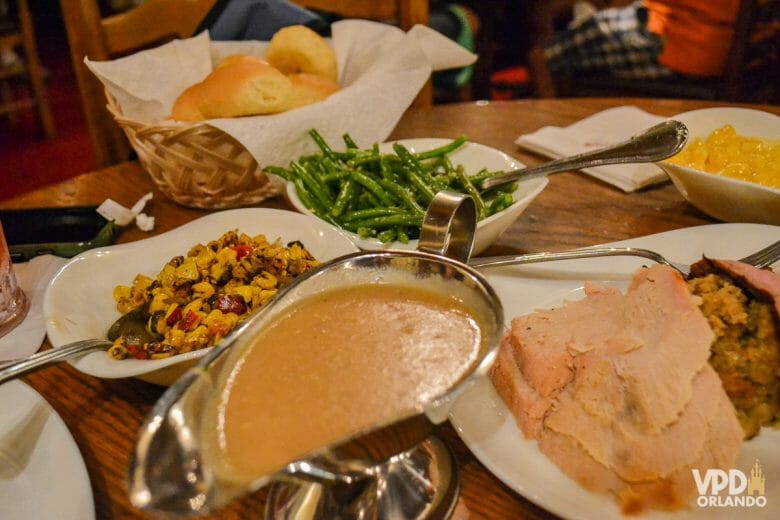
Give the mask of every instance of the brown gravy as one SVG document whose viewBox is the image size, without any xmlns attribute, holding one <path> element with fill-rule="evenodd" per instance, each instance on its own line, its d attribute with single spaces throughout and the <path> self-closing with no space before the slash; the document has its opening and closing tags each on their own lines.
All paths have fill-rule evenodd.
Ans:
<svg viewBox="0 0 780 520">
<path fill-rule="evenodd" d="M 415 408 L 442 394 L 464 375 L 477 359 L 482 339 L 481 327 L 463 304 L 447 296 L 408 286 L 380 285 L 362 285 L 332 290 L 307 298 L 288 309 L 251 344 L 232 369 L 220 393 L 217 417 L 218 452 L 234 478 L 255 478 L 273 473 L 306 453 Z"/>
</svg>

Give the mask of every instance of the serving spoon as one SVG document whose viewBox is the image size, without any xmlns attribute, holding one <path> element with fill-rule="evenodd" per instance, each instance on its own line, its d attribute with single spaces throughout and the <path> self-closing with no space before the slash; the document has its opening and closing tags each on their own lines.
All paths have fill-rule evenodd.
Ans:
<svg viewBox="0 0 780 520">
<path fill-rule="evenodd" d="M 109 329 L 106 339 L 88 339 L 70 343 L 63 346 L 36 353 L 28 357 L 0 363 L 0 384 L 53 364 L 69 359 L 78 357 L 94 351 L 107 350 L 119 336 L 123 336 L 135 338 L 136 342 L 146 342 L 158 339 L 145 329 L 145 323 L 148 316 L 148 310 L 144 308 L 137 308 L 126 313 L 116 320 Z"/>
<path fill-rule="evenodd" d="M 656 162 L 670 157 L 681 151 L 687 141 L 689 132 L 683 123 L 673 120 L 668 120 L 652 127 L 624 141 L 608 147 L 544 163 L 537 166 L 518 169 L 491 177 L 477 184 L 478 189 L 483 190 L 520 180 L 546 176 L 551 174 L 597 166 L 619 164 Z"/>
<path fill-rule="evenodd" d="M 0 384 L 4 383 L 45 367 L 72 358 L 79 357 L 92 351 L 105 350 L 112 345 L 111 341 L 104 339 L 88 339 L 67 344 L 61 347 L 51 349 L 34 354 L 25 358 L 0 363 Z"/>
</svg>

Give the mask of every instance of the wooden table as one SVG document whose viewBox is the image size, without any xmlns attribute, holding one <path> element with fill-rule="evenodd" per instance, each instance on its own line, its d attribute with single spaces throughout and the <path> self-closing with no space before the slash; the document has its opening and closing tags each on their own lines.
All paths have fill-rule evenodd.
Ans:
<svg viewBox="0 0 780 520">
<path fill-rule="evenodd" d="M 485 254 L 501 254 L 555 250 L 592 245 L 710 223 L 710 219 L 685 202 L 669 182 L 628 195 L 581 173 L 565 173 L 551 177 L 547 188 Z M 91 481 L 98 518 L 150 518 L 130 506 L 124 477 L 139 426 L 164 389 L 136 380 L 102 380 L 80 373 L 65 363 L 25 377 L 25 381 L 43 395 L 65 421 L 82 452 Z M 513 142 L 517 136 L 547 125 L 565 126 L 606 108 L 629 103 L 653 113 L 666 116 L 714 104 L 701 102 L 630 99 L 578 99 L 444 105 L 405 114 L 390 138 L 469 136 L 471 140 L 498 148 L 530 165 L 544 160 L 520 151 Z M 110 197 L 128 206 L 150 190 L 156 193 L 149 210 L 156 219 L 155 234 L 166 231 L 207 213 L 175 205 L 160 194 L 138 163 L 124 163 L 5 201 L 0 203 L 1 209 L 96 204 Z M 509 489 L 480 464 L 446 423 L 437 432 L 454 450 L 461 473 L 461 496 L 455 513 L 457 518 L 541 518 L 549 515 Z M 261 517 L 264 495 L 262 491 L 233 503 L 213 517 L 242 519 Z M 119 242 L 135 241 L 150 235 L 131 228 L 119 236 Z M 262 204 L 269 207 L 288 207 L 279 199 Z M 780 115 L 780 106 L 760 108 Z"/>
</svg>

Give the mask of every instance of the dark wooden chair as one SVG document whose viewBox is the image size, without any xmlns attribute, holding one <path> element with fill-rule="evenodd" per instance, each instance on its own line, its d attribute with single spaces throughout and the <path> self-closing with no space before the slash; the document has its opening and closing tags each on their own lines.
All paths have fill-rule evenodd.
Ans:
<svg viewBox="0 0 780 520">
<path fill-rule="evenodd" d="M 13 125 L 18 112 L 36 108 L 41 130 L 46 138 L 52 138 L 56 134 L 55 125 L 46 91 L 43 69 L 39 60 L 32 18 L 27 0 L 17 0 L 16 5 L 17 20 L 9 20 L 9 26 L 4 30 L 0 29 L 0 49 L 22 49 L 25 61 L 23 66 L 0 66 L 0 116 L 6 116 Z M 14 94 L 12 81 L 21 80 L 30 86 L 31 95 L 18 100 Z"/>
<path fill-rule="evenodd" d="M 192 36 L 217 0 L 149 0 L 128 11 L 106 17 L 102 16 L 97 0 L 60 0 L 70 48 L 70 52 L 80 91 L 84 111 L 96 161 L 102 167 L 124 161 L 129 158 L 131 149 L 123 132 L 106 108 L 106 99 L 103 86 L 84 64 L 85 57 L 95 60 L 108 60 L 161 44 L 176 38 L 183 38 Z"/>
<path fill-rule="evenodd" d="M 528 53 L 528 62 L 531 78 L 537 97 L 595 97 L 628 96 L 679 98 L 733 101 L 771 102 L 780 95 L 780 32 L 776 26 L 780 21 L 780 0 L 741 0 L 734 31 L 734 37 L 723 74 L 717 77 L 705 78 L 690 78 L 679 76 L 654 80 L 637 80 L 621 79 L 601 74 L 579 74 L 575 77 L 552 78 L 546 67 L 542 54 L 545 41 L 551 33 L 552 15 L 542 16 L 538 30 L 541 35 Z"/>
</svg>

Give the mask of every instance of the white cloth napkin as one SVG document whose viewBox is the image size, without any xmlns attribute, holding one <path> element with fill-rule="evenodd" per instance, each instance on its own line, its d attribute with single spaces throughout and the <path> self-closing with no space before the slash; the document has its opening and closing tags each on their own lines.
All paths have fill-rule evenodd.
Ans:
<svg viewBox="0 0 780 520">
<path fill-rule="evenodd" d="M 667 119 L 644 111 L 632 106 L 623 106 L 602 111 L 567 127 L 544 127 L 531 134 L 522 135 L 516 139 L 515 143 L 526 149 L 554 159 L 596 150 L 623 141 L 640 132 Z M 644 163 L 616 165 L 588 168 L 582 171 L 605 182 L 613 185 L 627 192 L 631 192 L 643 187 L 666 180 L 666 175 L 657 165 Z"/>
<path fill-rule="evenodd" d="M 45 323 L 43 313 L 43 299 L 46 288 L 53 277 L 68 260 L 51 255 L 43 255 L 34 258 L 28 262 L 13 264 L 14 273 L 20 286 L 25 293 L 31 306 L 24 320 L 11 331 L 0 339 L 0 361 L 10 360 L 31 355 L 39 349 L 45 336 Z"/>
</svg>

